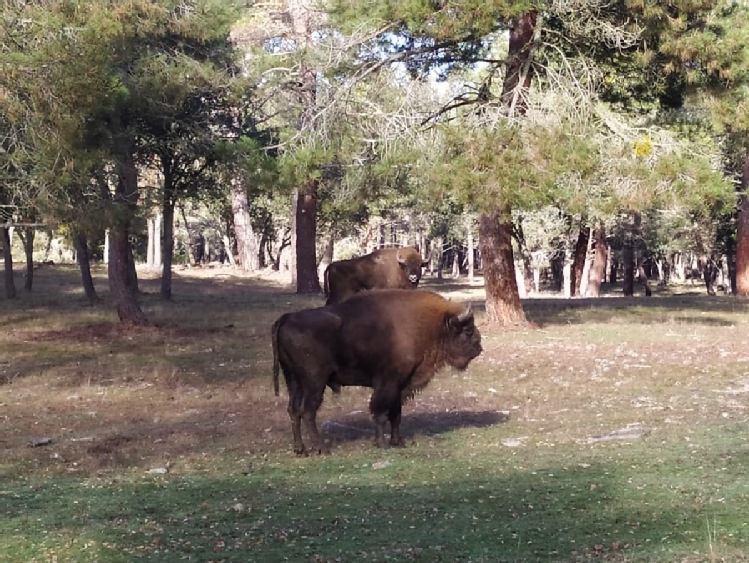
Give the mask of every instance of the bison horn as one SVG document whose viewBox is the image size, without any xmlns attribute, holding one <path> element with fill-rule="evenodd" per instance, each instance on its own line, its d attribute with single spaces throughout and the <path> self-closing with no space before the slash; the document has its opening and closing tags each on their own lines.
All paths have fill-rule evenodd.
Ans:
<svg viewBox="0 0 749 563">
<path fill-rule="evenodd" d="M 396 258 L 399 263 L 403 265 L 406 265 L 407 262 L 406 261 L 401 255 L 401 249 L 398 249 L 396 254 Z"/>
<path fill-rule="evenodd" d="M 469 320 L 473 318 L 473 312 L 471 303 L 469 302 L 466 307 L 464 311 L 457 315 L 457 320 L 462 324 L 466 323 Z"/>
</svg>

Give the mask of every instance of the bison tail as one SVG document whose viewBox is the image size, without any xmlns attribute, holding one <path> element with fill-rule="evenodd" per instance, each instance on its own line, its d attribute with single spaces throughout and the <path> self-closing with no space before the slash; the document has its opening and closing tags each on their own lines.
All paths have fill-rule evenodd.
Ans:
<svg viewBox="0 0 749 563">
<path fill-rule="evenodd" d="M 275 322 L 272 327 L 272 335 L 273 363 L 273 380 L 274 394 L 278 397 L 280 392 L 279 387 L 279 364 L 278 341 L 278 332 L 285 318 L 285 314 Z"/>
</svg>

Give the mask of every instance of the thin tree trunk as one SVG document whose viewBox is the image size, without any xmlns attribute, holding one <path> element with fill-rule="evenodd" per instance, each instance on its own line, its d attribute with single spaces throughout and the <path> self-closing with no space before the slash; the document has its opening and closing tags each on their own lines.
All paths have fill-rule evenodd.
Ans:
<svg viewBox="0 0 749 563">
<path fill-rule="evenodd" d="M 172 283 L 173 279 L 172 270 L 174 254 L 174 224 L 175 202 L 170 190 L 166 189 L 166 180 L 162 204 L 163 220 L 163 229 L 162 254 L 162 271 L 160 289 L 160 297 L 165 300 L 170 300 L 172 296 Z"/>
<path fill-rule="evenodd" d="M 154 220 L 154 232 L 155 240 L 153 261 L 154 259 L 154 267 L 157 268 L 161 267 L 163 263 L 162 242 L 162 230 L 163 216 L 161 211 L 156 213 Z"/>
<path fill-rule="evenodd" d="M 512 224 L 508 209 L 503 216 L 498 212 L 491 214 L 482 214 L 479 219 L 479 245 L 485 282 L 487 319 L 492 322 L 506 326 L 521 324 L 527 322 L 520 300 L 516 281 L 512 248 Z"/>
<path fill-rule="evenodd" d="M 517 278 L 519 293 L 522 298 L 527 297 L 533 290 L 532 257 L 528 249 L 526 242 L 522 225 L 522 219 L 520 219 L 514 224 L 513 231 L 521 259 L 521 266 L 519 274 L 521 276 Z"/>
<path fill-rule="evenodd" d="M 33 227 L 27 227 L 19 231 L 19 236 L 23 244 L 25 254 L 26 268 L 24 283 L 24 290 L 28 292 L 32 291 L 34 275 L 33 250 L 35 235 L 35 231 Z"/>
<path fill-rule="evenodd" d="M 747 190 L 749 187 L 749 155 L 745 155 L 738 199 L 736 245 L 735 276 L 735 295 L 745 297 L 749 296 L 749 199 L 747 195 Z"/>
<path fill-rule="evenodd" d="M 186 233 L 187 233 L 187 251 L 188 263 L 192 266 L 196 265 L 193 249 L 194 249 L 193 238 L 193 234 L 189 226 L 185 210 L 184 205 L 180 206 L 180 210 Z"/>
<path fill-rule="evenodd" d="M 318 266 L 318 273 L 322 276 L 325 270 L 330 263 L 332 263 L 334 255 L 335 237 L 334 233 L 331 231 L 328 237 L 320 262 Z"/>
<path fill-rule="evenodd" d="M 10 231 L 8 227 L 3 227 L 0 230 L 0 237 L 2 241 L 4 264 L 5 294 L 8 299 L 14 299 L 16 296 L 16 289 L 14 279 L 12 255 L 10 236 Z"/>
<path fill-rule="evenodd" d="M 590 228 L 585 223 L 587 219 L 583 218 L 573 253 L 573 261 L 571 269 L 571 292 L 572 296 L 579 296 L 587 252 L 590 235 Z"/>
<path fill-rule="evenodd" d="M 590 268 L 586 296 L 596 298 L 600 297 L 601 291 L 601 286 L 605 274 L 608 257 L 608 248 L 606 242 L 604 225 L 600 221 L 594 231 L 594 244 L 595 252 L 592 264 Z"/>
<path fill-rule="evenodd" d="M 475 246 L 473 234 L 472 226 L 469 226 L 467 233 L 467 278 L 469 281 L 473 281 L 475 276 Z"/>
<path fill-rule="evenodd" d="M 236 238 L 238 255 L 237 260 L 239 264 L 244 271 L 255 271 L 259 268 L 258 259 L 258 245 L 252 228 L 248 197 L 245 188 L 243 181 L 239 175 L 235 175 L 230 182 L 230 194 L 234 226 L 234 231 Z"/>
<path fill-rule="evenodd" d="M 155 222 L 154 217 L 149 217 L 146 219 L 147 229 L 147 246 L 146 263 L 149 269 L 155 267 L 154 260 L 154 255 L 155 253 L 154 248 L 156 243 L 155 240 Z"/>
<path fill-rule="evenodd" d="M 82 283 L 87 300 L 92 305 L 96 304 L 98 300 L 90 268 L 90 258 L 88 248 L 88 243 L 86 235 L 82 231 L 77 231 L 73 237 L 73 242 L 76 252 L 77 260 L 81 274 Z"/>
<path fill-rule="evenodd" d="M 236 262 L 232 250 L 232 246 L 231 241 L 228 235 L 224 235 L 222 238 L 226 255 L 226 258 L 231 266 L 235 266 Z"/>
<path fill-rule="evenodd" d="M 322 291 L 318 277 L 316 255 L 316 230 L 317 198 L 315 180 L 308 180 L 305 186 L 298 190 L 295 195 L 296 239 L 296 291 L 300 294 L 317 294 Z"/>
<path fill-rule="evenodd" d="M 445 256 L 444 241 L 443 237 L 437 237 L 435 240 L 435 244 L 434 248 L 438 248 L 439 250 L 437 256 L 436 264 L 437 274 L 437 279 L 443 279 L 443 272 Z"/>
<path fill-rule="evenodd" d="M 453 248 L 453 252 L 451 272 L 451 277 L 455 279 L 460 278 L 460 255 L 457 243 L 454 239 L 452 244 Z"/>
<path fill-rule="evenodd" d="M 122 323 L 135 325 L 148 325 L 148 319 L 139 306 L 137 299 L 137 278 L 129 237 L 131 219 L 137 200 L 137 171 L 131 152 L 124 155 L 123 161 L 120 165 L 120 177 L 117 183 L 115 197 L 115 204 L 120 208 L 110 232 L 108 275 L 110 294 Z"/>
</svg>

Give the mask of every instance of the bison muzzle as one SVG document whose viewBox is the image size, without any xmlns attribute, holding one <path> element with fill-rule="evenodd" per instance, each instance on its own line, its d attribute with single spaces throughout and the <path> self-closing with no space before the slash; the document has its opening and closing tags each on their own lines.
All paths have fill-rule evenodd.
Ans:
<svg viewBox="0 0 749 563">
<path fill-rule="evenodd" d="M 302 454 L 308 451 L 302 439 L 302 421 L 312 442 L 312 452 L 327 452 L 318 430 L 316 418 L 326 387 L 338 392 L 341 386 L 364 386 L 373 388 L 369 407 L 375 423 L 377 446 L 386 447 L 385 424 L 390 421 L 390 446 L 403 446 L 400 428 L 402 405 L 428 384 L 438 370 L 447 365 L 463 370 L 482 352 L 481 337 L 470 306 L 448 301 L 436 293 L 425 291 L 375 290 L 357 294 L 342 303 L 282 315 L 272 326 L 274 391 L 279 395 L 279 367 L 283 372 L 289 396 L 288 409 L 291 422 L 295 453 Z"/>
</svg>

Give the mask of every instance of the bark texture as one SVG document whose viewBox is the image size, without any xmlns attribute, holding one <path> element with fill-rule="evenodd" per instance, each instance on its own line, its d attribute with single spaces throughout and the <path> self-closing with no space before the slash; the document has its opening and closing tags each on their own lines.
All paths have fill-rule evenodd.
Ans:
<svg viewBox="0 0 749 563">
<path fill-rule="evenodd" d="M 601 296 L 601 287 L 605 274 L 608 257 L 608 248 L 605 236 L 605 229 L 602 223 L 599 222 L 594 231 L 594 246 L 595 252 L 592 264 L 590 268 L 586 296 L 596 298 Z"/>
<path fill-rule="evenodd" d="M 588 243 L 590 234 L 590 228 L 584 225 L 581 225 L 573 252 L 573 261 L 570 274 L 571 296 L 579 296 L 587 252 Z"/>
<path fill-rule="evenodd" d="M 148 325 L 148 319 L 141 309 L 137 299 L 137 275 L 133 258 L 132 250 L 129 239 L 131 219 L 138 199 L 137 184 L 137 169 L 130 151 L 123 155 L 120 165 L 120 172 L 115 192 L 115 199 L 114 203 L 117 207 L 116 219 L 110 230 L 109 245 L 108 279 L 111 299 L 117 311 L 120 321 L 125 324 L 138 325 Z"/>
<path fill-rule="evenodd" d="M 735 273 L 736 285 L 735 292 L 737 296 L 745 297 L 749 296 L 749 200 L 747 196 L 747 188 L 749 188 L 749 155 L 747 155 L 744 160 L 738 201 L 737 220 Z"/>
<path fill-rule="evenodd" d="M 482 258 L 482 270 L 484 275 L 486 291 L 486 307 L 488 319 L 492 322 L 503 325 L 513 325 L 527 322 L 520 300 L 515 274 L 515 267 L 512 246 L 512 225 L 510 209 L 499 206 L 494 210 L 482 213 L 479 218 L 479 247 Z M 531 85 L 533 76 L 532 59 L 532 49 L 537 21 L 537 12 L 527 12 L 516 19 L 510 33 L 506 72 L 502 87 L 501 100 L 509 116 L 524 115 L 527 107 L 526 96 Z"/>
<path fill-rule="evenodd" d="M 90 258 L 88 248 L 88 241 L 85 233 L 78 231 L 73 238 L 74 247 L 76 251 L 76 255 L 81 275 L 82 283 L 87 300 L 93 306 L 98 300 L 90 268 Z"/>
<path fill-rule="evenodd" d="M 295 211 L 296 245 L 295 253 L 296 261 L 296 291 L 300 294 L 316 294 L 322 291 L 319 281 L 316 258 L 316 216 L 317 206 L 315 181 L 309 180 L 307 185 L 298 191 L 295 198 Z"/>
<path fill-rule="evenodd" d="M 256 271 L 259 267 L 259 256 L 258 247 L 251 221 L 250 208 L 245 186 L 241 177 L 236 176 L 231 180 L 230 193 L 235 234 L 237 246 L 237 260 L 243 271 Z"/>
<path fill-rule="evenodd" d="M 16 289 L 14 280 L 13 265 L 10 238 L 10 229 L 4 226 L 0 231 L 0 236 L 2 244 L 4 263 L 4 270 L 5 292 L 7 299 L 13 299 L 16 297 Z"/>
<path fill-rule="evenodd" d="M 508 214 L 502 216 L 499 211 L 492 214 L 481 214 L 479 221 L 479 244 L 482 260 L 482 268 L 485 280 L 486 302 L 486 313 L 489 321 L 506 326 L 523 324 L 527 322 L 520 300 L 515 273 L 512 248 L 512 224 Z"/>
</svg>

